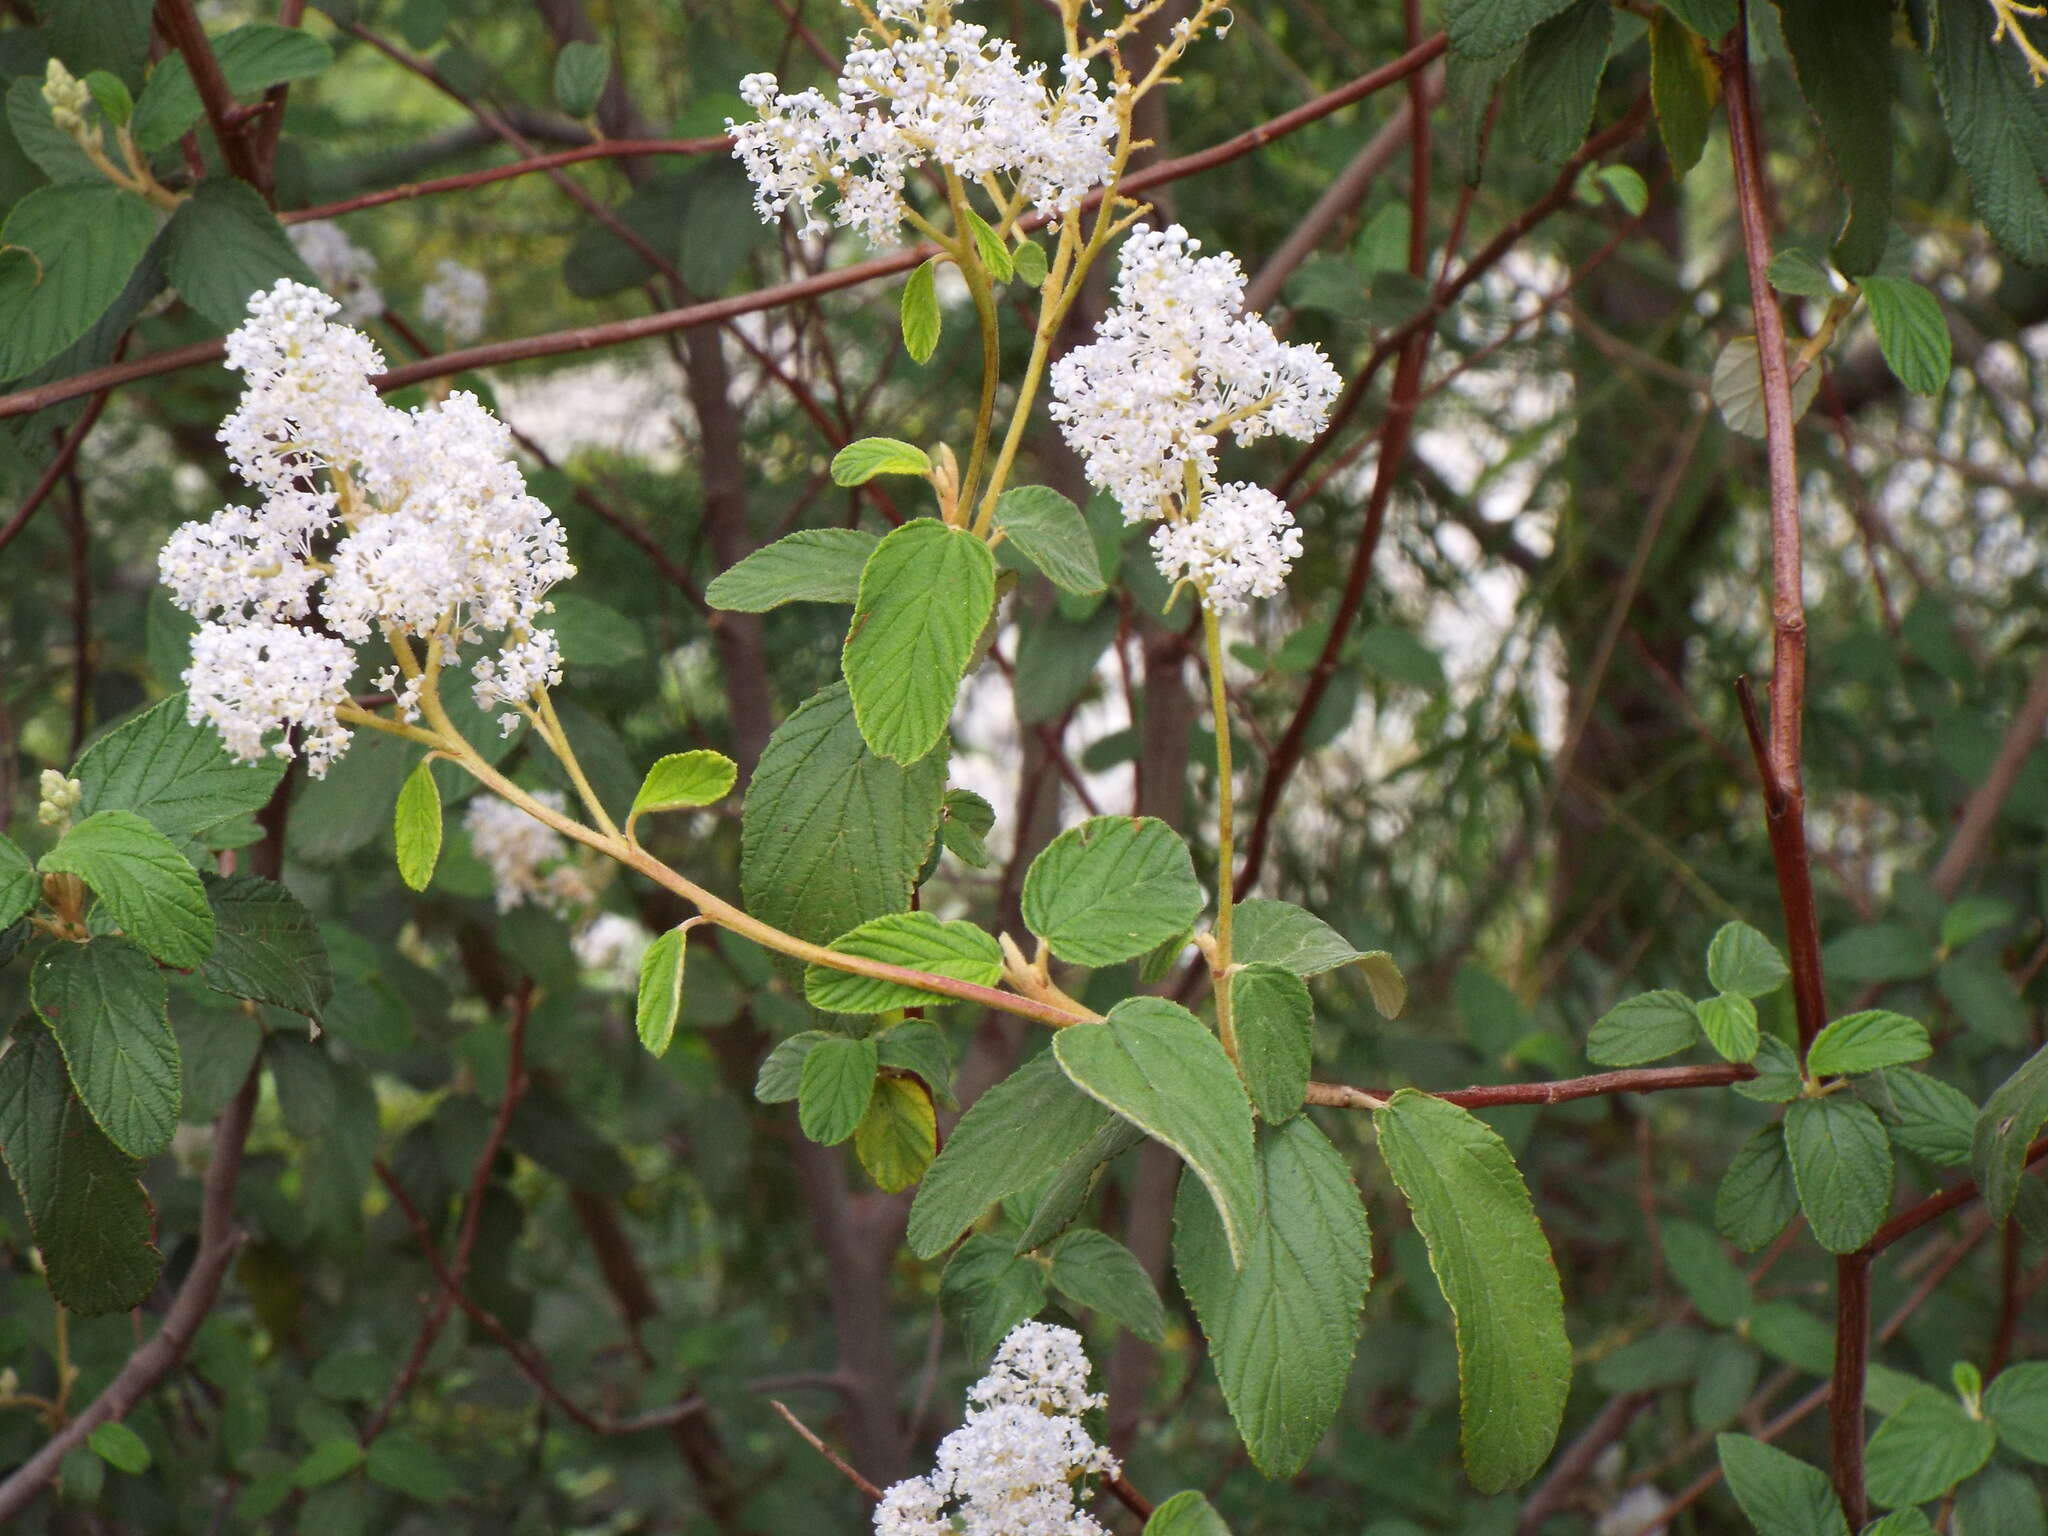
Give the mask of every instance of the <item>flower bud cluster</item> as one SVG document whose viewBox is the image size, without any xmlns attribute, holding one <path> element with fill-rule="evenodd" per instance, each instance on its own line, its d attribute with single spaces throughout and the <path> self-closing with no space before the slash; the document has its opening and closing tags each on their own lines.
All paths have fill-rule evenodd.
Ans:
<svg viewBox="0 0 2048 1536">
<path fill-rule="evenodd" d="M 251 298 L 249 320 L 228 338 L 227 362 L 248 380 L 241 402 L 219 432 L 237 472 L 263 498 L 256 508 L 233 506 L 176 530 L 159 555 L 159 571 L 176 604 L 201 620 L 185 679 L 191 718 L 212 720 L 235 755 L 254 760 L 277 732 L 288 736 L 266 750 L 290 757 L 295 730 L 316 775 L 347 745 L 348 733 L 336 718 L 358 664 L 357 646 L 388 637 L 411 665 L 379 674 L 377 685 L 396 691 L 401 715 L 414 718 L 423 681 L 415 666 L 461 666 L 466 647 L 481 647 L 469 662 L 474 696 L 483 708 L 522 704 L 560 677 L 559 651 L 544 621 L 549 588 L 572 574 L 563 531 L 546 507 L 527 493 L 505 428 L 468 392 L 410 412 L 385 404 L 369 381 L 384 361 L 367 337 L 331 322 L 339 305 L 318 291 L 287 280 Z"/>
<path fill-rule="evenodd" d="M 816 205 L 828 188 L 834 193 L 831 222 L 860 230 L 876 248 L 894 243 L 903 217 L 907 173 L 930 161 L 972 184 L 988 177 L 1007 177 L 1020 200 L 1050 217 L 1067 213 L 1110 173 L 1118 120 L 1112 97 L 1104 97 L 1082 58 L 1064 59 L 1057 87 L 1046 84 L 1043 64 L 1023 65 L 1012 42 L 991 40 L 986 27 L 954 20 L 951 0 L 883 0 L 876 10 L 881 36 L 856 35 L 831 96 L 814 88 L 786 94 L 773 74 L 751 74 L 740 82 L 740 95 L 758 116 L 752 123 L 729 122 L 738 156 L 756 186 L 756 206 L 766 222 L 794 207 L 805 212 L 804 233 L 824 233 L 829 227 Z"/>
<path fill-rule="evenodd" d="M 48 62 L 41 93 L 57 129 L 73 139 L 82 139 L 87 131 L 87 113 L 92 103 L 91 90 L 83 81 L 72 75 L 61 61 L 53 56 Z"/>
<path fill-rule="evenodd" d="M 1106 1529 L 1082 1508 L 1078 1480 L 1087 1475 L 1115 1476 L 1120 1464 L 1084 1427 L 1080 1416 L 1105 1404 L 1103 1396 L 1088 1392 L 1089 1365 L 1077 1333 L 1054 1325 L 1027 1321 L 1006 1336 L 987 1375 L 970 1390 L 966 1422 L 940 1444 L 935 1472 L 891 1486 L 877 1509 L 873 1530 L 881 1536 L 1100 1536 Z"/>
<path fill-rule="evenodd" d="M 46 769 L 40 774 L 37 819 L 40 824 L 61 834 L 68 829 L 82 803 L 82 785 L 79 780 L 67 777 L 58 769 Z"/>
<path fill-rule="evenodd" d="M 1051 370 L 1052 415 L 1092 481 L 1114 495 L 1130 523 L 1167 519 L 1153 537 L 1155 554 L 1168 578 L 1196 580 L 1212 608 L 1223 611 L 1277 591 L 1301 545 L 1286 505 L 1253 485 L 1220 483 L 1216 454 L 1225 431 L 1244 444 L 1272 434 L 1306 440 L 1322 428 L 1342 382 L 1317 347 L 1283 343 L 1262 317 L 1241 313 L 1245 277 L 1234 255 L 1199 256 L 1200 243 L 1178 225 L 1156 231 L 1139 224 L 1123 246 L 1116 305 L 1103 319 L 1092 342 L 1068 352 Z"/>
</svg>

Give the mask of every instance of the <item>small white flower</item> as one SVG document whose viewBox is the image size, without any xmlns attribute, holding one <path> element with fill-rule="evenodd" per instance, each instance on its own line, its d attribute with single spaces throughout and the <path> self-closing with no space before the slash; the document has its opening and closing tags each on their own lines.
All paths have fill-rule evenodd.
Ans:
<svg viewBox="0 0 2048 1536">
<path fill-rule="evenodd" d="M 444 259 L 437 264 L 437 277 L 422 290 L 421 315 L 425 322 L 439 326 L 449 341 L 459 344 L 470 342 L 482 333 L 490 294 L 487 279 L 479 272 L 453 259 Z"/>
<path fill-rule="evenodd" d="M 752 74 L 740 81 L 740 95 L 758 116 L 752 123 L 729 122 L 738 156 L 756 186 L 756 205 L 765 222 L 800 209 L 806 234 L 828 229 L 816 206 L 828 188 L 833 192 L 832 221 L 861 231 L 875 247 L 893 243 L 903 217 L 906 175 L 930 160 L 973 184 L 987 177 L 1005 177 L 1026 203 L 1051 216 L 1067 213 L 1110 173 L 1117 116 L 1079 58 L 1064 59 L 1056 88 L 1045 84 L 1043 64 L 1023 65 L 1009 41 L 991 41 L 987 28 L 953 19 L 950 0 L 896 0 L 878 7 L 878 19 L 895 35 L 854 38 L 831 97 L 815 89 L 784 94 L 773 74 Z"/>
<path fill-rule="evenodd" d="M 1286 504 L 1270 492 L 1251 484 L 1230 483 L 1205 494 L 1195 517 L 1163 523 L 1150 537 L 1158 567 L 1170 581 L 1193 580 L 1202 590 L 1205 604 L 1218 613 L 1236 610 L 1249 598 L 1278 595 L 1292 564 L 1302 551 L 1301 536 Z"/>
<path fill-rule="evenodd" d="M 340 317 L 346 324 L 375 317 L 386 307 L 376 281 L 378 262 L 374 254 L 355 243 L 335 221 L 321 220 L 290 225 L 288 235 L 297 253 L 314 274 L 320 287 L 340 302 Z"/>
<path fill-rule="evenodd" d="M 1080 1479 L 1086 1475 L 1113 1476 L 1120 1470 L 1116 1458 L 1094 1441 L 1079 1417 L 1105 1400 L 1087 1390 L 1089 1367 L 1078 1336 L 1069 1329 L 1028 1321 L 1007 1335 L 987 1375 L 970 1390 L 966 1422 L 941 1442 L 934 1473 L 893 1485 L 877 1508 L 874 1528 L 878 1536 L 938 1536 L 958 1530 L 968 1536 L 1105 1536 L 1104 1528 L 1081 1507 Z"/>
<path fill-rule="evenodd" d="M 569 862 L 570 848 L 561 835 L 514 804 L 483 793 L 470 800 L 463 821 L 474 853 L 492 870 L 496 907 L 505 913 L 530 901 L 561 916 L 589 902 L 594 894 L 580 872 Z M 535 791 L 533 798 L 556 812 L 564 809 L 564 798 L 558 791 Z"/>
<path fill-rule="evenodd" d="M 1051 370 L 1051 415 L 1083 462 L 1090 481 L 1111 491 L 1132 523 L 1158 518 L 1183 490 L 1189 465 L 1204 485 L 1215 485 L 1218 435 L 1227 430 L 1243 443 L 1271 434 L 1306 440 L 1321 429 L 1340 387 L 1339 377 L 1317 347 L 1282 343 L 1262 317 L 1240 314 L 1245 277 L 1234 255 L 1197 256 L 1200 244 L 1178 225 L 1156 232 L 1140 224 L 1122 247 L 1116 305 L 1098 326 L 1095 340 L 1066 354 Z"/>
</svg>

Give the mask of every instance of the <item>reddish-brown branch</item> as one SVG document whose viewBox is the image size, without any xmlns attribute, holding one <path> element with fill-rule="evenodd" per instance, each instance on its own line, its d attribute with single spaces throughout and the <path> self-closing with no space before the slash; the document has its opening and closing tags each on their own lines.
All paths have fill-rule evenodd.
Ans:
<svg viewBox="0 0 2048 1536">
<path fill-rule="evenodd" d="M 514 1114 L 527 1086 L 524 1058 L 525 1035 L 534 1000 L 533 982 L 524 979 L 511 999 L 507 1028 L 507 1073 L 503 1096 L 473 1167 L 451 1261 L 446 1268 L 447 1279 L 424 1320 L 410 1352 L 381 1404 L 365 1425 L 359 1438 L 366 1447 L 380 1435 L 413 1387 L 429 1353 L 446 1324 L 472 1259 L 489 1180 Z"/>
<path fill-rule="evenodd" d="M 1580 1099 L 1626 1093 L 1647 1093 L 1689 1088 L 1723 1086 L 1755 1077 L 1755 1069 L 1747 1064 L 1714 1064 L 1684 1067 L 1627 1069 L 1545 1082 L 1477 1086 L 1447 1091 L 1425 1090 L 1433 1096 L 1468 1109 L 1496 1108 L 1514 1105 L 1551 1105 Z M 1340 1084 L 1310 1083 L 1306 1102 L 1333 1107 L 1369 1109 L 1378 1107 L 1393 1090 L 1364 1090 Z"/>
<path fill-rule="evenodd" d="M 1921 1227 L 1969 1203 L 1979 1195 L 1979 1186 L 1975 1180 L 1966 1180 L 1920 1202 L 1884 1223 L 1860 1251 L 1866 1255 L 1876 1255 Z M 2023 1163 L 2028 1166 L 2048 1155 L 2048 1136 L 2029 1144 Z"/>
<path fill-rule="evenodd" d="M 329 219 L 371 208 L 449 192 L 461 191 L 591 160 L 664 156 L 689 156 L 729 152 L 733 142 L 730 135 L 686 139 L 610 140 L 539 155 L 525 156 L 511 163 L 373 191 L 334 202 L 281 213 L 280 220 L 287 224 Z"/>
<path fill-rule="evenodd" d="M 261 1068 L 253 1066 L 240 1090 L 215 1121 L 213 1143 L 204 1180 L 198 1251 L 156 1334 L 134 1351 L 98 1396 L 0 1484 L 0 1527 L 6 1526 L 57 1476 L 62 1461 L 102 1423 L 120 1420 L 179 1363 L 212 1307 L 243 1237 L 234 1220 L 235 1195 L 243 1152 L 258 1096 Z"/>
<path fill-rule="evenodd" d="M 57 451 L 17 510 L 0 530 L 0 552 L 4 550 L 26 526 L 60 479 L 68 471 L 106 404 L 108 391 L 98 393 L 60 443 Z"/>
<path fill-rule="evenodd" d="M 156 15 L 165 33 L 184 60 L 228 169 L 238 178 L 260 187 L 262 174 L 233 95 L 191 0 L 157 0 Z"/>
<path fill-rule="evenodd" d="M 389 390 L 473 369 L 606 348 L 780 307 L 913 269 L 936 253 L 935 247 L 923 245 L 749 293 L 612 323 L 572 328 L 452 351 L 378 376 L 377 387 Z M 1412 74 L 1443 51 L 1440 36 L 1387 65 L 1220 144 L 1146 169 L 1128 179 L 1123 190 L 1134 193 L 1189 176 L 1241 157 Z M 96 369 L 45 385 L 0 396 L 0 419 L 29 413 L 66 400 L 221 358 L 225 344 L 217 339 L 168 350 L 133 362 Z M 1043 220 L 1034 215 L 1020 223 L 1035 229 Z"/>
<path fill-rule="evenodd" d="M 879 1503 L 883 1496 L 883 1490 L 863 1475 L 829 1446 L 781 1401 L 771 1400 L 770 1405 L 798 1435 L 832 1466 L 855 1488 L 871 1501 Z"/>
</svg>

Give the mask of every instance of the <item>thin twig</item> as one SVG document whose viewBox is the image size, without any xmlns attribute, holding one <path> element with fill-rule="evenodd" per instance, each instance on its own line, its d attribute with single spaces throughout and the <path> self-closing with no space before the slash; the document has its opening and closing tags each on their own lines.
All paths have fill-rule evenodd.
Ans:
<svg viewBox="0 0 2048 1536">
<path fill-rule="evenodd" d="M 854 1487 L 870 1500 L 879 1503 L 883 1497 L 883 1490 L 867 1479 L 833 1450 L 807 1426 L 781 1401 L 771 1399 L 770 1405 L 795 1431 Z"/>
</svg>

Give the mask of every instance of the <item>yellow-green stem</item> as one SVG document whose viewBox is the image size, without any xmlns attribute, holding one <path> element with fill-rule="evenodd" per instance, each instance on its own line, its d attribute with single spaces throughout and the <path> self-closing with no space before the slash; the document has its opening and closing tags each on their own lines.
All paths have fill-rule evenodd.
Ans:
<svg viewBox="0 0 2048 1536">
<path fill-rule="evenodd" d="M 1217 845 L 1218 912 L 1214 930 L 1215 951 L 1212 963 L 1219 1035 L 1227 1053 L 1235 1062 L 1238 1050 L 1231 1005 L 1232 928 L 1234 871 L 1233 778 L 1228 707 L 1219 621 L 1205 601 L 1202 612 L 1216 745 L 1218 780 Z"/>
<path fill-rule="evenodd" d="M 609 835 L 617 837 L 618 831 L 589 782 L 577 758 L 546 690 L 542 689 L 538 694 L 540 718 L 545 724 L 544 738 L 570 777 L 580 798 L 600 828 Z"/>
<path fill-rule="evenodd" d="M 969 286 L 981 334 L 983 369 L 977 418 L 966 470 L 956 504 L 963 508 L 973 505 L 992 429 L 996 393 L 1000 382 L 1000 348 L 999 321 L 990 278 L 972 234 L 965 191 L 955 172 L 947 171 L 947 188 L 958 236 L 956 258 Z M 985 531 L 978 522 L 976 532 Z"/>
</svg>

